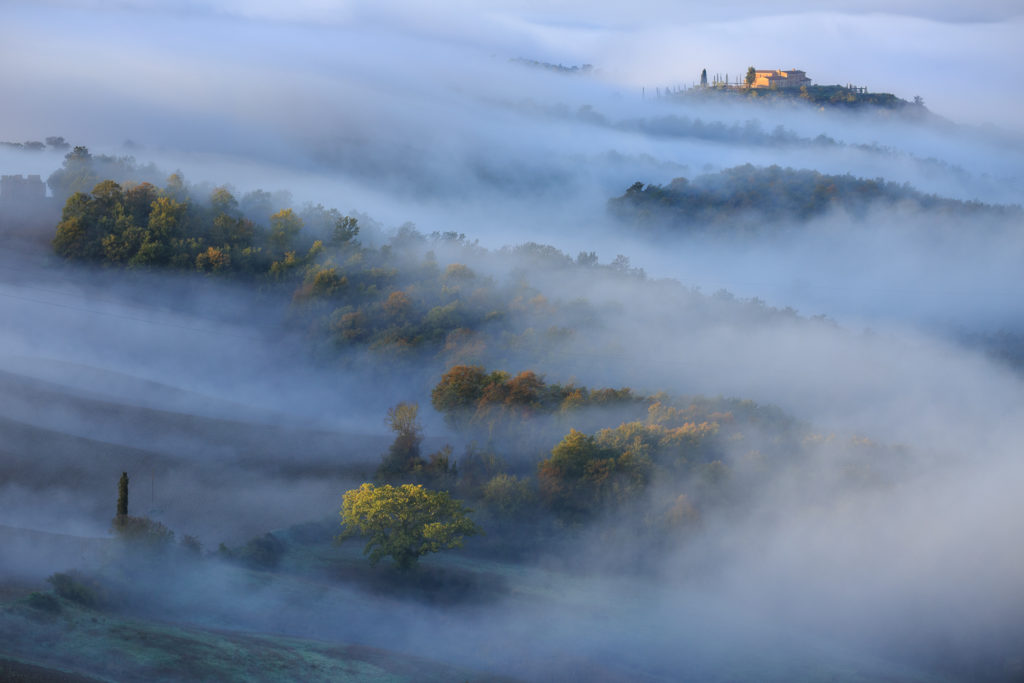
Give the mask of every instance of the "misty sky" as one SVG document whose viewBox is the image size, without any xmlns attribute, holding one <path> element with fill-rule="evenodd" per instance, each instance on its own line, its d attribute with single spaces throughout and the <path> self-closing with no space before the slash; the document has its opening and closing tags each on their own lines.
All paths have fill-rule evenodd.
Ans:
<svg viewBox="0 0 1024 683">
<path fill-rule="evenodd" d="M 120 100 L 95 108 L 95 115 L 130 116 L 132 104 L 180 102 L 184 87 L 194 96 L 216 99 L 226 80 L 241 79 L 245 87 L 224 93 L 234 106 L 255 107 L 264 95 L 269 106 L 291 92 L 259 92 L 258 80 L 282 69 L 292 78 L 328 84 L 347 60 L 356 59 L 371 78 L 374 70 L 404 71 L 413 83 L 437 78 L 437 65 L 423 59 L 426 53 L 448 52 L 464 63 L 521 56 L 565 64 L 592 63 L 609 82 L 631 88 L 692 83 L 703 66 L 713 73 L 739 75 L 750 63 L 763 68 L 803 68 L 819 83 L 852 83 L 908 97 L 919 94 L 938 112 L 962 120 L 1012 125 L 1021 98 L 1013 85 L 1024 75 L 1018 38 L 1024 25 L 1019 3 L 1003 0 L 980 2 L 755 2 L 679 3 L 651 0 L 634 3 L 534 2 L 330 2 L 323 0 L 292 2 L 120 2 L 60 1 L 23 3 L 4 1 L 2 76 L 4 91 L 17 93 L 19 102 L 5 113 L 5 126 L 16 125 L 25 136 L 37 135 L 30 112 L 68 124 L 94 107 L 60 111 L 40 104 L 63 99 L 58 91 L 118 95 Z"/>
</svg>

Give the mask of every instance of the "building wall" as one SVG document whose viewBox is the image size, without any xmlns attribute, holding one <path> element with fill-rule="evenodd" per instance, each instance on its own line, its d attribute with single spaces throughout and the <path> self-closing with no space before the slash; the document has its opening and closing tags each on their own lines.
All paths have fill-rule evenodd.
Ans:
<svg viewBox="0 0 1024 683">
<path fill-rule="evenodd" d="M 44 200 L 46 196 L 46 186 L 39 175 L 30 175 L 26 177 L 19 175 L 5 175 L 0 178 L 0 200 L 9 203 L 31 203 Z"/>
<path fill-rule="evenodd" d="M 19 175 L 2 175 L 0 179 L 0 234 L 5 239 L 16 237 L 48 242 L 53 236 L 53 230 L 59 221 L 61 213 L 59 204 L 54 198 L 46 196 L 46 184 L 39 175 L 30 175 L 26 177 Z"/>
<path fill-rule="evenodd" d="M 781 88 L 779 89 L 797 88 L 811 84 L 810 80 L 802 70 L 756 70 L 755 75 L 755 79 L 752 87 L 757 88 Z"/>
</svg>

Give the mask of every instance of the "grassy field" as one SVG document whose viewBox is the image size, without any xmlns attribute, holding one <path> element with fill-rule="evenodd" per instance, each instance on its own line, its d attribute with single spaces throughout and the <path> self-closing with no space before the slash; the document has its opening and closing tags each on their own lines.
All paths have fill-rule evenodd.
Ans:
<svg viewBox="0 0 1024 683">
<path fill-rule="evenodd" d="M 627 576 L 600 576 L 534 564 L 510 563 L 459 552 L 425 558 L 417 570 L 406 575 L 386 565 L 371 570 L 356 539 L 339 546 L 332 542 L 333 519 L 274 532 L 285 550 L 272 569 L 209 558 L 125 573 L 110 561 L 96 576 L 105 576 L 109 598 L 92 609 L 56 596 L 28 582 L 0 590 L 0 655 L 20 666 L 34 666 L 79 677 L 66 680 L 227 681 L 298 680 L 318 681 L 497 680 L 506 673 L 521 680 L 582 681 L 942 681 L 936 676 L 878 659 L 810 633 L 779 632 L 770 621 L 729 614 L 732 609 L 691 591 L 665 592 L 665 587 Z"/>
<path fill-rule="evenodd" d="M 0 648 L 8 656 L 0 662 L 0 677 L 7 681 L 9 673 L 25 676 L 24 680 L 58 680 L 62 674 L 70 681 L 108 680 L 113 681 L 250 681 L 273 680 L 332 681 L 410 681 L 499 680 L 492 677 L 418 658 L 365 646 L 331 643 L 269 635 L 257 635 L 184 626 L 90 610 L 58 597 L 54 607 L 38 609 L 26 598 L 6 604 L 0 614 Z"/>
</svg>

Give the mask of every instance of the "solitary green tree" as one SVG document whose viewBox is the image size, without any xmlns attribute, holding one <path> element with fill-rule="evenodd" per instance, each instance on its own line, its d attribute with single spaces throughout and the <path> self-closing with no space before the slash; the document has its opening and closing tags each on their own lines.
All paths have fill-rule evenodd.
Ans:
<svg viewBox="0 0 1024 683">
<path fill-rule="evenodd" d="M 700 81 L 700 87 L 707 87 L 708 85 L 707 72 L 705 67 L 701 72 Z"/>
<path fill-rule="evenodd" d="M 756 79 L 756 70 L 754 66 L 750 66 L 747 71 L 745 79 L 746 84 L 748 88 L 752 87 Z"/>
<path fill-rule="evenodd" d="M 411 569 L 422 555 L 450 548 L 462 547 L 464 537 L 482 532 L 468 516 L 470 511 L 446 492 L 425 490 L 422 485 L 407 484 L 397 487 L 389 485 L 378 486 L 365 482 L 361 487 L 345 493 L 341 512 L 343 531 L 338 541 L 358 534 L 368 538 L 364 551 L 373 567 L 383 558 L 390 556 L 399 569 L 405 571 Z"/>
</svg>

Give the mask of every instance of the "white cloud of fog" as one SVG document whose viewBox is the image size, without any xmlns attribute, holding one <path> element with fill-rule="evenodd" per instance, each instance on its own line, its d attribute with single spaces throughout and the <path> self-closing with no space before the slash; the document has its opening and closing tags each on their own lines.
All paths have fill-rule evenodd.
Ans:
<svg viewBox="0 0 1024 683">
<path fill-rule="evenodd" d="M 620 10 L 597 10 L 596 29 L 544 17 L 572 17 L 572 7 L 537 13 L 500 6 L 475 10 L 457 5 L 430 8 L 438 17 L 460 16 L 448 32 L 401 22 L 405 5 L 379 9 L 346 4 L 345 20 L 318 25 L 238 18 L 234 7 L 198 3 L 185 13 L 143 5 L 116 8 L 62 4 L 46 9 L 20 3 L 11 5 L 4 25 L 0 84 L 9 95 L 2 120 L 5 140 L 37 139 L 56 133 L 107 152 L 127 138 L 147 146 L 148 153 L 223 154 L 236 159 L 235 167 L 273 163 L 284 173 L 313 169 L 337 183 L 339 168 L 371 191 L 381 184 L 373 165 L 392 168 L 385 180 L 400 187 L 437 177 L 437 184 L 475 191 L 476 178 L 465 176 L 480 159 L 513 175 L 540 174 L 552 166 L 558 181 L 579 174 L 578 153 L 638 153 L 696 168 L 759 159 L 744 147 L 689 147 L 575 126 L 574 130 L 507 111 L 507 105 L 529 100 L 577 107 L 589 103 L 613 121 L 655 114 L 636 99 L 640 88 L 691 82 L 701 70 L 740 73 L 750 61 L 797 61 L 819 80 L 862 83 L 890 88 L 905 97 L 920 93 L 940 113 L 965 121 L 1010 121 L 1017 107 L 1012 99 L 991 103 L 989 97 L 1013 98 L 1013 90 L 996 85 L 1014 77 L 1016 20 L 965 24 L 881 15 L 800 14 L 768 19 L 769 31 L 750 26 L 751 19 L 700 24 L 676 10 L 667 18 L 631 7 L 631 16 L 660 18 L 624 28 L 613 19 Z M 1001 178 L 1020 176 L 1020 161 L 1002 141 L 1003 154 L 977 153 L 988 144 L 941 131 L 768 110 L 679 107 L 665 113 L 743 122 L 758 117 L 769 131 L 779 122 L 810 138 L 823 132 L 850 143 L 876 142 Z M 567 80 L 507 67 L 506 59 L 517 56 L 599 66 L 604 81 Z M 621 167 L 597 189 L 603 193 L 633 181 Z M 793 162 L 851 169 L 839 157 L 819 156 Z M 751 54 L 760 41 L 795 51 L 791 55 Z M 956 184 L 947 177 L 925 187 L 950 194 Z M 916 67 L 901 50 L 922 54 Z M 922 37 L 918 43 L 892 38 L 896 34 Z M 920 174 L 904 173 L 897 180 L 921 181 Z M 512 17 L 499 29 L 494 29 L 495 16 Z M 937 90 L 909 87 L 934 81 Z M 549 38 L 533 38 L 539 26 Z"/>
</svg>

